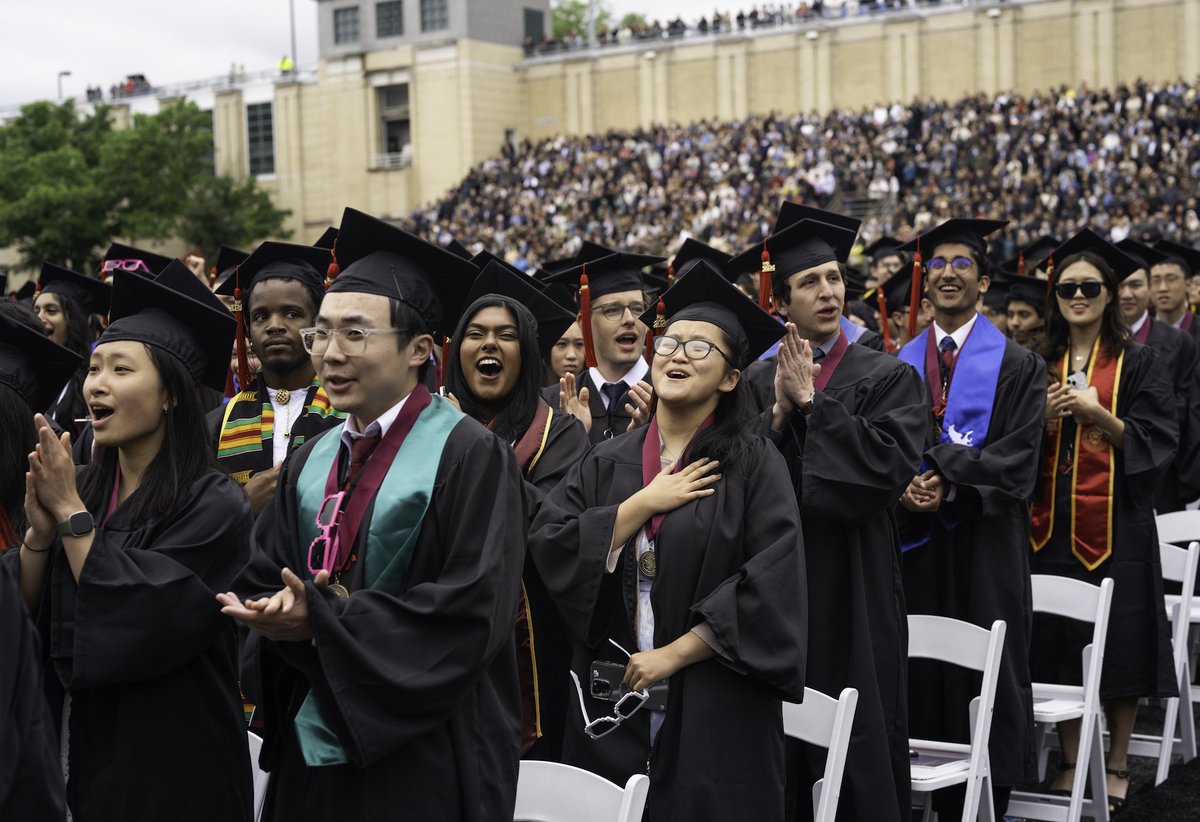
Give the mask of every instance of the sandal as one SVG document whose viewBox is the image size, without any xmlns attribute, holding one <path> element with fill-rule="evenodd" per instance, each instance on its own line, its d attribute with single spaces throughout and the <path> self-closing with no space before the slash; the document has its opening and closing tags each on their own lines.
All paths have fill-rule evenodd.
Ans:
<svg viewBox="0 0 1200 822">
<path fill-rule="evenodd" d="M 1057 770 L 1059 774 L 1063 773 L 1069 770 L 1075 770 L 1077 764 L 1072 762 L 1060 761 L 1057 766 Z M 1048 788 L 1047 793 L 1051 795 L 1069 797 L 1072 792 L 1070 789 L 1054 788 Z"/>
<path fill-rule="evenodd" d="M 1119 813 L 1125 804 L 1131 786 L 1130 773 L 1129 769 L 1118 769 L 1106 768 L 1105 773 L 1120 779 L 1126 780 L 1126 795 L 1121 797 L 1112 796 L 1108 796 L 1110 816 Z"/>
</svg>

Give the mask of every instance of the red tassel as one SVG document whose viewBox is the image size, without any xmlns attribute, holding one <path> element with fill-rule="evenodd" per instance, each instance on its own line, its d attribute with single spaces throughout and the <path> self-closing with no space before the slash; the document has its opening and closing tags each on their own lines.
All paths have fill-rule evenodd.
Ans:
<svg viewBox="0 0 1200 822">
<path fill-rule="evenodd" d="M 767 246 L 767 241 L 764 237 L 759 283 L 759 304 L 762 309 L 769 312 L 771 310 L 772 282 L 771 274 L 777 269 L 772 262 Z"/>
<path fill-rule="evenodd" d="M 655 338 L 664 335 L 667 324 L 665 313 L 666 309 L 664 300 L 661 296 L 657 301 L 655 318 L 652 328 L 648 329 L 646 336 L 646 357 L 647 361 L 652 361 L 654 355 L 653 342 Z"/>
<path fill-rule="evenodd" d="M 597 367 L 597 362 L 594 344 L 591 317 L 591 307 L 590 288 L 586 270 L 587 263 L 585 261 L 580 278 L 579 296 L 580 308 L 580 323 L 584 344 L 585 364 L 587 368 Z"/>
<path fill-rule="evenodd" d="M 217 279 L 218 271 L 215 265 L 211 267 L 209 274 L 209 279 L 210 289 L 215 287 Z"/>
<path fill-rule="evenodd" d="M 326 290 L 330 287 L 333 282 L 340 273 L 340 268 L 336 256 L 336 248 L 337 240 L 336 237 L 330 250 L 331 260 L 327 268 L 326 279 L 325 277 L 324 286 Z"/>
<path fill-rule="evenodd" d="M 1026 275 L 1026 265 L 1025 258 L 1023 253 L 1018 255 L 1017 273 L 1022 276 Z"/>
<path fill-rule="evenodd" d="M 227 399 L 231 399 L 235 394 L 235 387 L 233 370 L 231 368 L 227 373 L 227 378 L 224 395 Z"/>
<path fill-rule="evenodd" d="M 40 281 L 35 283 L 35 287 L 34 298 L 41 293 L 43 289 L 41 282 Z"/>
<path fill-rule="evenodd" d="M 888 310 L 885 296 L 882 288 L 877 288 L 876 293 L 883 343 L 885 352 L 890 353 L 894 352 L 890 336 Z"/>
<path fill-rule="evenodd" d="M 242 293 L 240 287 L 240 264 L 235 270 L 235 278 L 234 301 L 231 308 L 236 317 L 236 330 L 235 345 L 237 356 L 237 377 L 240 390 L 246 390 L 251 380 L 247 351 L 245 310 L 242 301 Z"/>
<path fill-rule="evenodd" d="M 441 351 L 441 367 L 437 373 L 437 388 L 444 388 L 444 376 L 448 369 L 448 365 L 450 354 L 451 338 L 444 336 Z"/>
<path fill-rule="evenodd" d="M 669 265 L 667 273 L 667 278 L 668 288 L 674 284 L 675 276 L 675 269 L 674 265 Z"/>
<path fill-rule="evenodd" d="M 1048 303 L 1053 293 L 1054 285 L 1054 270 L 1055 268 L 1052 253 L 1047 259 L 1046 265 L 1047 279 L 1046 299 Z"/>
<path fill-rule="evenodd" d="M 923 260 L 919 248 L 919 241 L 913 260 L 913 267 L 911 279 L 910 299 L 909 304 L 910 309 L 907 332 L 910 339 L 916 336 L 916 328 L 920 305 L 922 283 L 921 280 L 923 272 Z"/>
</svg>

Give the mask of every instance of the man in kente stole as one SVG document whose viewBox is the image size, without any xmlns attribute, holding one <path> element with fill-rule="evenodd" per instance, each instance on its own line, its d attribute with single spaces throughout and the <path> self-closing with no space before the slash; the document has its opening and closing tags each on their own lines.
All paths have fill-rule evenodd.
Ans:
<svg viewBox="0 0 1200 822">
<path fill-rule="evenodd" d="M 801 515 L 809 596 L 808 623 L 827 627 L 809 632 L 807 685 L 828 694 L 849 687 L 858 688 L 859 698 L 849 755 L 856 764 L 847 770 L 838 817 L 843 820 L 907 820 L 910 806 L 906 687 L 907 637 L 894 513 L 895 502 L 917 469 L 928 421 L 922 386 L 914 370 L 893 357 L 848 339 L 840 323 L 844 303 L 846 262 L 857 236 L 858 220 L 810 209 L 815 218 L 793 223 L 754 248 L 775 271 L 766 273 L 776 309 L 789 325 L 778 355 L 749 366 L 745 375 L 764 410 L 763 423 L 787 463 Z M 825 752 L 795 743 L 789 746 L 788 818 L 805 820 L 811 812 L 810 785 L 822 774 Z"/>
<path fill-rule="evenodd" d="M 252 559 L 222 601 L 223 609 L 262 636 L 258 653 L 266 734 L 260 765 L 271 774 L 263 819 L 374 819 L 487 820 L 513 818 L 521 722 L 513 627 L 518 605 L 527 521 L 521 478 L 512 447 L 422 385 L 435 333 L 448 336 L 443 317 L 456 317 L 476 268 L 468 261 L 359 211 L 345 210 L 330 275 L 335 275 L 312 327 L 300 332 L 334 408 L 348 414 L 345 422 L 306 442 L 285 461 L 276 492 L 256 523 Z"/>
<path fill-rule="evenodd" d="M 1001 221 L 952 219 L 911 241 L 904 249 L 915 253 L 909 315 L 915 315 L 923 290 L 933 307 L 935 322 L 905 345 L 898 356 L 922 374 L 935 426 L 920 471 L 901 498 L 900 518 L 905 596 L 909 613 L 948 616 L 988 628 L 996 618 L 1007 622 L 990 751 L 997 814 L 1002 812 L 1012 787 L 1035 779 L 1032 703 L 1028 655 L 1032 609 L 1027 541 L 1029 530 L 1028 500 L 1033 492 L 1045 399 L 1045 371 L 1042 359 L 1011 340 L 975 311 L 979 298 L 990 286 L 986 236 L 1005 226 Z M 968 701 L 980 691 L 978 674 L 929 662 L 910 664 L 910 731 L 913 737 L 969 741 Z M 961 794 L 934 797 L 945 813 L 961 804 Z"/>
<path fill-rule="evenodd" d="M 208 420 L 220 463 L 246 491 L 257 516 L 274 492 L 280 466 L 287 454 L 315 435 L 339 423 L 345 415 L 334 410 L 316 378 L 312 361 L 302 342 L 299 330 L 312 325 L 323 294 L 323 283 L 330 260 L 328 249 L 276 242 L 265 242 L 218 284 L 215 294 L 233 297 L 232 309 L 238 318 L 238 383 L 245 387 L 226 404 L 211 411 Z M 253 351 L 263 366 L 252 376 L 246 362 L 249 351 Z"/>
</svg>

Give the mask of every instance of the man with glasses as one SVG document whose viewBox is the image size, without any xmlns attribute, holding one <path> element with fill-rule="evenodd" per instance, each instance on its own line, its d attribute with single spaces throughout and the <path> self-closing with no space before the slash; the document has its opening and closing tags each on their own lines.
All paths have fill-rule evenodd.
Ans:
<svg viewBox="0 0 1200 822">
<path fill-rule="evenodd" d="M 909 613 L 942 615 L 989 627 L 995 619 L 1005 619 L 1009 628 L 1002 656 L 990 751 L 998 817 L 1003 813 L 1011 787 L 1036 781 L 1028 649 L 1032 616 L 1029 562 L 1029 501 L 1034 489 L 1042 431 L 1047 377 L 1043 359 L 1010 340 L 975 311 L 980 296 L 989 286 L 986 236 L 1005 226 L 1002 221 L 951 219 L 909 243 L 904 249 L 924 256 L 924 292 L 933 305 L 934 323 L 902 349 L 899 356 L 922 374 L 935 426 L 919 472 L 902 495 L 900 517 L 905 597 Z M 914 737 L 969 741 L 968 702 L 979 693 L 980 678 L 975 673 L 915 660 L 909 667 L 910 731 Z M 939 791 L 934 801 L 941 814 L 961 814 L 962 793 Z"/>
<path fill-rule="evenodd" d="M 337 274 L 323 299 L 314 325 L 299 332 L 334 408 L 349 414 L 344 424 L 307 441 L 285 461 L 276 493 L 257 521 L 252 559 L 220 604 L 259 635 L 266 737 L 260 764 L 271 773 L 263 819 L 384 819 L 475 820 L 512 819 L 522 718 L 513 634 L 521 582 L 527 514 L 513 448 L 422 385 L 436 331 L 448 335 L 477 269 L 470 262 L 367 215 L 346 209 L 336 247 Z"/>
<path fill-rule="evenodd" d="M 649 368 L 645 355 L 646 326 L 638 319 L 648 306 L 642 268 L 664 261 L 662 257 L 615 253 L 550 275 L 545 282 L 560 282 L 571 287 L 580 286 L 581 327 L 584 331 L 585 361 L 588 367 L 578 378 L 568 375 L 543 391 L 543 398 L 552 406 L 577 416 L 588 430 L 589 440 L 593 445 L 625 432 L 638 420 L 644 421 L 650 398 L 650 386 L 646 380 Z M 586 274 L 587 289 L 586 294 L 581 285 Z"/>
<path fill-rule="evenodd" d="M 907 820 L 910 812 L 906 687 L 907 645 L 894 516 L 895 502 L 916 470 L 928 420 L 921 384 L 913 369 L 889 355 L 850 341 L 840 323 L 845 296 L 846 265 L 858 228 L 801 219 L 748 251 L 776 267 L 771 284 L 776 311 L 788 324 L 778 355 L 751 366 L 745 373 L 769 420 L 771 435 L 788 464 L 800 509 L 808 582 L 807 621 L 816 629 L 809 631 L 807 685 L 834 696 L 847 686 L 858 688 L 859 697 L 843 790 L 838 818 L 849 820 Z M 825 751 L 789 744 L 788 818 L 806 818 L 811 785 L 822 773 Z M 839 215 L 827 215 L 830 220 L 847 221 Z"/>
<path fill-rule="evenodd" d="M 1164 240 L 1157 243 L 1153 248 L 1163 256 L 1150 270 L 1150 285 L 1158 320 L 1175 327 L 1189 334 L 1196 340 L 1200 340 L 1200 323 L 1188 306 L 1188 281 L 1194 272 L 1200 272 L 1200 250 L 1184 245 Z"/>
</svg>

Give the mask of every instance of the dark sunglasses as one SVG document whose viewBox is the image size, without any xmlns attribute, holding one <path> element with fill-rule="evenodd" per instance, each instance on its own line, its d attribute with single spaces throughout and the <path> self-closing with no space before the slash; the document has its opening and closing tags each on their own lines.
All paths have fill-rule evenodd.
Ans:
<svg viewBox="0 0 1200 822">
<path fill-rule="evenodd" d="M 1086 299 L 1094 299 L 1098 297 L 1104 289 L 1104 283 L 1096 281 L 1086 281 L 1084 282 L 1060 283 L 1055 286 L 1055 290 L 1058 297 L 1062 299 L 1067 300 L 1074 298 L 1076 294 L 1082 292 L 1082 296 Z"/>
</svg>

